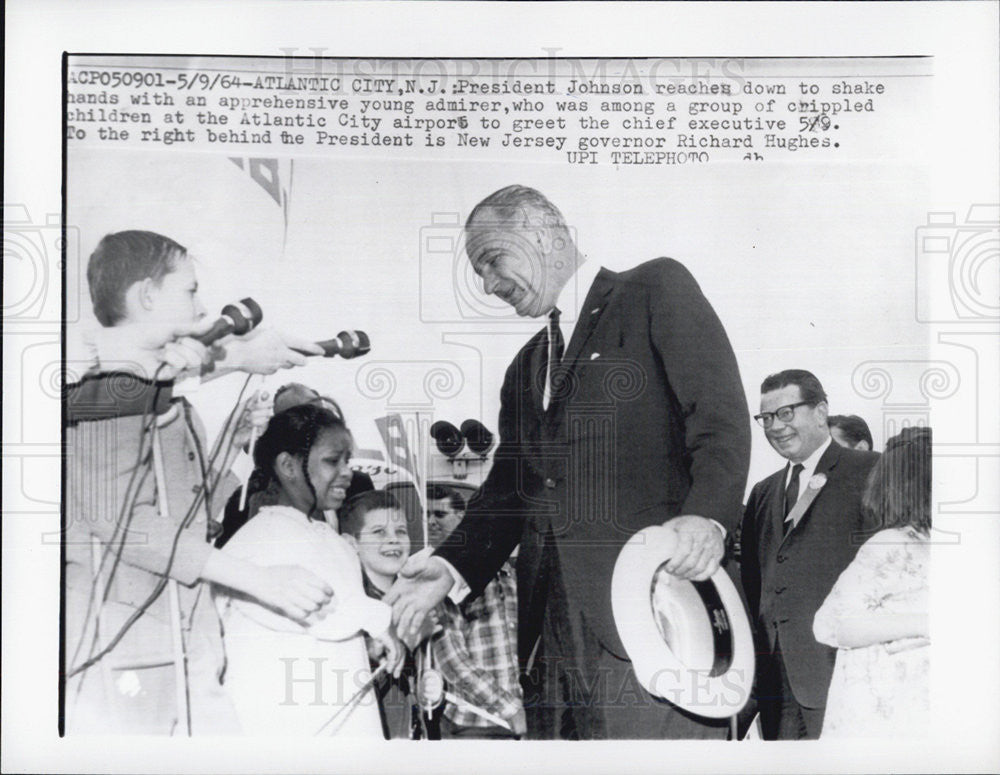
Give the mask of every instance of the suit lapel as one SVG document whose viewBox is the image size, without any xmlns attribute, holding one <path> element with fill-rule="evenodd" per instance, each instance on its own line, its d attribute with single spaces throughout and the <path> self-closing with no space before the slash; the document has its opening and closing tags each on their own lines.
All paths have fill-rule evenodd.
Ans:
<svg viewBox="0 0 1000 775">
<path fill-rule="evenodd" d="M 573 334 L 566 348 L 563 359 L 563 364 L 571 369 L 575 368 L 576 360 L 586 343 L 590 338 L 607 304 L 610 294 L 614 287 L 615 273 L 602 268 L 596 277 L 588 293 L 582 308 L 579 312 L 578 321 Z"/>
<path fill-rule="evenodd" d="M 832 440 L 827 449 L 818 462 L 813 475 L 814 477 L 820 474 L 827 475 L 831 473 L 839 461 L 842 447 Z M 808 518 L 815 508 L 816 504 L 823 496 L 825 488 L 821 488 L 819 492 L 802 516 L 799 521 L 796 529 L 801 529 L 802 525 Z"/>
<path fill-rule="evenodd" d="M 775 552 L 783 541 L 784 499 L 785 482 L 788 470 L 788 464 L 784 468 L 774 474 L 771 490 L 769 494 L 767 513 L 767 528 L 771 535 L 761 542 L 762 547 L 771 547 L 770 551 Z"/>
</svg>

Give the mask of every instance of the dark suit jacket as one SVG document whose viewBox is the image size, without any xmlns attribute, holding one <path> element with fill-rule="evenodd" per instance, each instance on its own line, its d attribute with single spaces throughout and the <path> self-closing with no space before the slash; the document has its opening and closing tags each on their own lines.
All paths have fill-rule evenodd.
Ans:
<svg viewBox="0 0 1000 775">
<path fill-rule="evenodd" d="M 610 593 L 612 572 L 621 546 L 637 531 L 683 513 L 713 518 L 730 530 L 737 523 L 749 462 L 749 415 L 735 357 L 722 325 L 689 272 L 678 262 L 662 257 L 620 274 L 601 269 L 590 290 L 562 362 L 562 383 L 547 414 L 542 409 L 547 339 L 544 329 L 531 339 L 508 368 L 502 390 L 499 430 L 501 440 L 490 472 L 455 534 L 456 543 L 438 550 L 479 594 L 518 543 L 519 644 L 523 659 L 540 633 L 544 596 L 540 594 L 543 537 L 554 537 L 569 615 L 577 623 L 582 618 L 607 650 L 625 657 L 613 618 Z"/>
<path fill-rule="evenodd" d="M 758 654 L 771 655 L 780 636 L 780 650 L 796 701 L 809 708 L 824 708 L 837 650 L 816 641 L 812 633 L 813 617 L 842 571 L 847 567 L 874 526 L 864 524 L 859 504 L 868 474 L 879 454 L 845 449 L 833 441 L 817 463 L 815 474 L 824 473 L 828 479 L 796 527 L 783 537 L 783 501 L 787 466 L 755 485 L 746 504 L 741 537 L 741 567 L 743 584 L 756 628 Z"/>
</svg>

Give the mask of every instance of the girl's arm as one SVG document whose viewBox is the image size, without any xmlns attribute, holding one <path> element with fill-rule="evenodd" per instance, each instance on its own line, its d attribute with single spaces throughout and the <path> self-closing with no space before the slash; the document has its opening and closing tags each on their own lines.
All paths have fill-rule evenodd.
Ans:
<svg viewBox="0 0 1000 775">
<path fill-rule="evenodd" d="M 842 648 L 857 648 L 879 643 L 885 643 L 911 637 L 929 637 L 929 616 L 925 613 L 893 613 L 874 611 L 867 614 L 859 614 L 846 617 L 840 620 L 836 630 L 836 640 Z"/>
</svg>

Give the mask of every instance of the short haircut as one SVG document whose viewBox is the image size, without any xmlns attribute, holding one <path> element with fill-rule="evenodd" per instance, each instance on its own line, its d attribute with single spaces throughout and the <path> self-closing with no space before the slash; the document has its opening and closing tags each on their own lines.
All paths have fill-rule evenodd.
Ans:
<svg viewBox="0 0 1000 775">
<path fill-rule="evenodd" d="M 562 229 L 566 228 L 565 219 L 557 207 L 536 189 L 516 184 L 505 187 L 491 194 L 474 207 L 466 221 L 466 229 L 470 228 L 473 221 L 486 209 L 495 210 L 506 223 L 523 219 L 527 216 L 525 206 L 531 207 L 542 212 L 545 219 L 544 223 L 536 225 Z"/>
<path fill-rule="evenodd" d="M 126 317 L 126 293 L 133 284 L 150 278 L 159 285 L 164 276 L 175 269 L 178 261 L 186 256 L 186 249 L 175 241 L 154 232 L 133 230 L 108 234 L 101 240 L 88 260 L 87 277 L 94 313 L 101 325 L 107 327 L 115 326 Z"/>
<path fill-rule="evenodd" d="M 763 381 L 760 389 L 763 394 L 784 388 L 793 385 L 799 388 L 803 401 L 814 404 L 828 401 L 827 396 L 819 380 L 809 371 L 798 369 L 789 369 L 767 376 Z"/>
<path fill-rule="evenodd" d="M 466 501 L 456 489 L 440 485 L 432 484 L 427 487 L 427 501 L 434 501 L 448 499 L 451 510 L 462 512 L 466 510 Z"/>
<path fill-rule="evenodd" d="M 854 446 L 863 441 L 867 442 L 869 450 L 874 450 L 874 445 L 872 435 L 868 425 L 862 418 L 856 415 L 830 415 L 827 420 L 830 428 L 838 428 L 847 440 Z"/>
<path fill-rule="evenodd" d="M 862 511 L 867 520 L 881 529 L 911 527 L 925 535 L 929 534 L 931 519 L 932 431 L 925 427 L 913 427 L 905 429 L 886 443 L 886 449 L 870 472 L 862 499 Z"/>
<path fill-rule="evenodd" d="M 366 515 L 372 511 L 385 510 L 392 510 L 403 511 L 400 503 L 392 493 L 384 490 L 373 490 L 354 496 L 345 503 L 339 516 L 339 530 L 341 534 L 348 534 L 358 538 L 364 526 Z"/>
</svg>

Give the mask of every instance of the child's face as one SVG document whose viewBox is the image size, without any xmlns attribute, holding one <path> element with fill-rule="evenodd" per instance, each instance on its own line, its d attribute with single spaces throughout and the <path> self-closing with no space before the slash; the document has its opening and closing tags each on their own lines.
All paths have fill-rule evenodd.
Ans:
<svg viewBox="0 0 1000 775">
<path fill-rule="evenodd" d="M 364 519 L 364 524 L 355 541 L 360 560 L 364 568 L 370 572 L 390 577 L 397 574 L 409 556 L 410 544 L 405 513 L 396 509 L 382 509 L 368 512 Z"/>
<path fill-rule="evenodd" d="M 185 256 L 177 259 L 174 269 L 163 276 L 159 284 L 153 284 L 149 289 L 149 316 L 161 322 L 181 325 L 195 322 L 205 316 L 206 311 L 198 296 L 198 284 L 192 260 Z"/>
<path fill-rule="evenodd" d="M 318 509 L 338 509 L 346 497 L 346 492 L 352 480 L 352 473 L 349 465 L 351 453 L 350 437 L 327 428 L 319 434 L 310 451 L 308 462 L 309 478 L 315 492 Z"/>
</svg>

